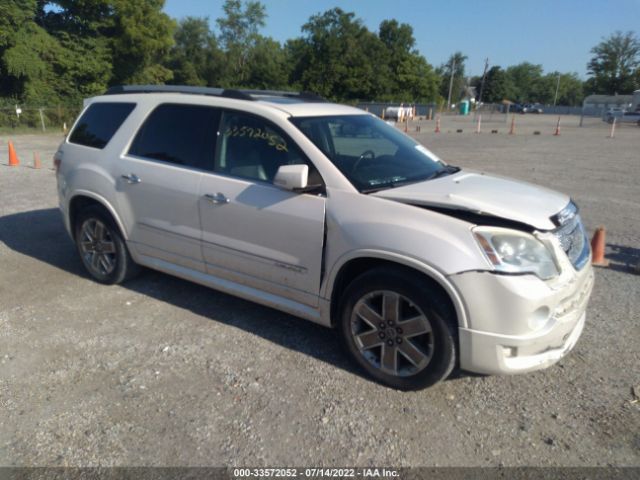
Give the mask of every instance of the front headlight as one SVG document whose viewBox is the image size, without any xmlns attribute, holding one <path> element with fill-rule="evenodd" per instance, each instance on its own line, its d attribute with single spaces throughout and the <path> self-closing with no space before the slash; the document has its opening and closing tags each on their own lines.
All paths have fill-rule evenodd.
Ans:
<svg viewBox="0 0 640 480">
<path fill-rule="evenodd" d="M 485 227 L 475 227 L 472 232 L 487 258 L 497 271 L 511 273 L 534 273 L 541 279 L 545 280 L 555 277 L 559 272 L 552 253 L 549 249 L 531 234 L 503 228 Z"/>
</svg>

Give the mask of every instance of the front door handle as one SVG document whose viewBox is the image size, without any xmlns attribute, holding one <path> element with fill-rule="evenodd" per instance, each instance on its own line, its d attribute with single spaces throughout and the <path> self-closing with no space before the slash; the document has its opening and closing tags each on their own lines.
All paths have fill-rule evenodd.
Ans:
<svg viewBox="0 0 640 480">
<path fill-rule="evenodd" d="M 218 194 L 205 194 L 204 197 L 209 201 L 214 204 L 225 204 L 229 203 L 230 200 L 225 195 L 221 193 L 216 193 Z"/>
<path fill-rule="evenodd" d="M 133 174 L 126 175 L 122 175 L 121 177 L 130 184 L 136 184 L 141 183 L 141 178 L 136 175 L 132 173 Z"/>
</svg>

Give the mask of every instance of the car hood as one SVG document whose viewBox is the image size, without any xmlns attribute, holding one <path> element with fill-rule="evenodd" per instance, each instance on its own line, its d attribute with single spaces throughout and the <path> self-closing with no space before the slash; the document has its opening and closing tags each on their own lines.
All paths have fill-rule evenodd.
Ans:
<svg viewBox="0 0 640 480">
<path fill-rule="evenodd" d="M 452 175 L 431 180 L 375 192 L 371 195 L 414 205 L 449 209 L 464 210 L 479 214 L 489 215 L 527 224 L 539 230 L 551 230 L 557 226 L 551 218 L 569 204 L 570 198 L 566 195 L 528 183 L 472 171 L 461 171 Z"/>
</svg>

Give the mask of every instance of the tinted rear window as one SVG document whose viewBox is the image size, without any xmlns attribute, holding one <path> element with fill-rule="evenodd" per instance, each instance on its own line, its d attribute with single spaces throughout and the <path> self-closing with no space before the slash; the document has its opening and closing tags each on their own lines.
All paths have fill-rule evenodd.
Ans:
<svg viewBox="0 0 640 480">
<path fill-rule="evenodd" d="M 81 117 L 69 138 L 69 142 L 100 149 L 104 148 L 134 108 L 135 103 L 95 103 L 90 105 Z"/>
<path fill-rule="evenodd" d="M 130 148 L 129 153 L 133 155 L 206 170 L 212 170 L 215 151 L 216 136 L 221 113 L 219 109 L 203 106 L 180 104 L 164 104 L 159 106 L 152 112 L 139 131 Z"/>
</svg>

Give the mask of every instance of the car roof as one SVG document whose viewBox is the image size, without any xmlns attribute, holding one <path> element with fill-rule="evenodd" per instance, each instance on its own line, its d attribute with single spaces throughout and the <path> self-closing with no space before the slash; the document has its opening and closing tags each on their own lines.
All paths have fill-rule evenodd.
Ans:
<svg viewBox="0 0 640 480">
<path fill-rule="evenodd" d="M 230 103 L 242 102 L 245 106 L 249 103 L 258 104 L 264 107 L 278 111 L 294 117 L 342 115 L 361 115 L 366 113 L 360 109 L 353 107 L 329 102 L 317 95 L 307 92 L 280 91 L 266 90 L 244 90 L 172 85 L 124 85 L 110 88 L 103 96 L 97 98 L 105 99 L 109 97 L 121 99 L 133 96 L 143 96 L 148 100 L 170 99 L 174 101 L 178 98 L 189 98 L 189 103 L 200 103 L 210 105 L 217 104 L 228 107 Z M 220 101 L 215 101 L 216 97 Z"/>
</svg>

